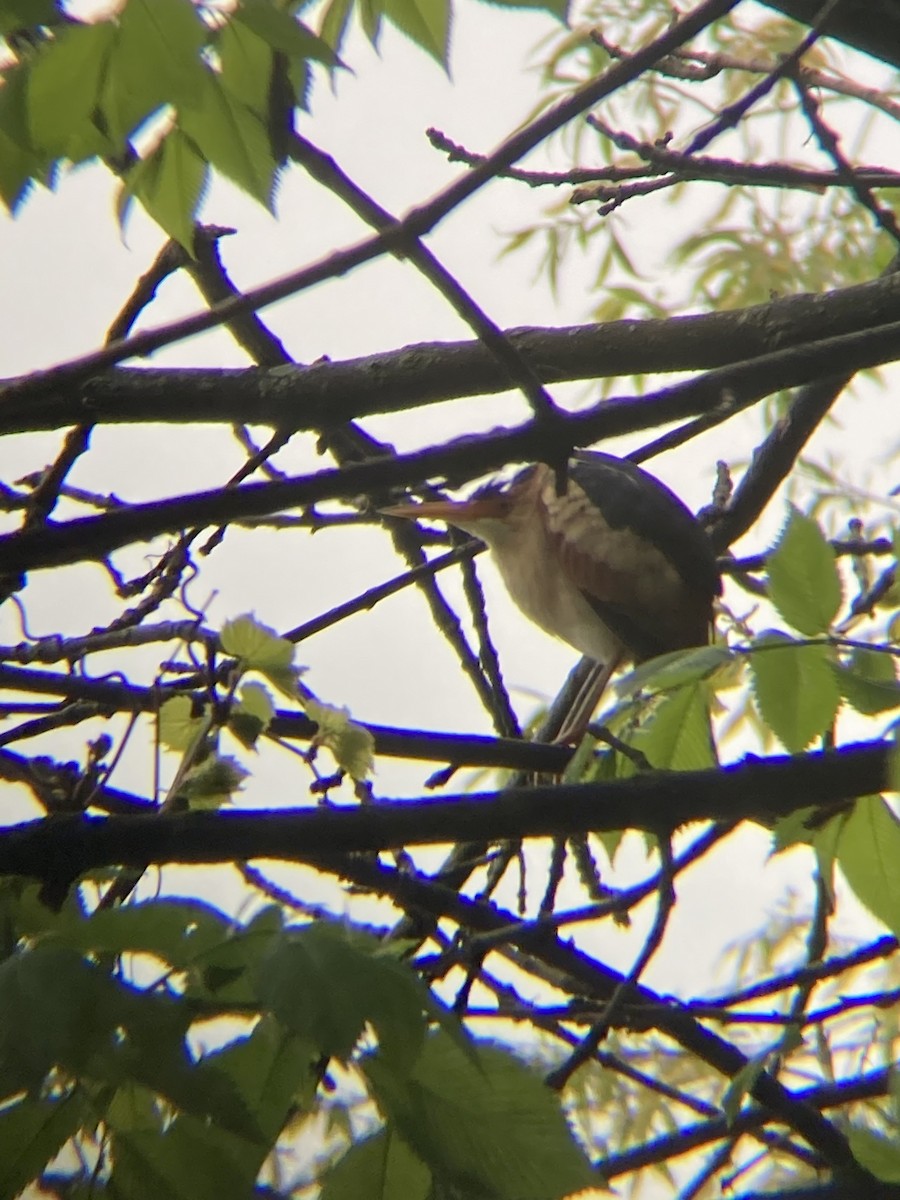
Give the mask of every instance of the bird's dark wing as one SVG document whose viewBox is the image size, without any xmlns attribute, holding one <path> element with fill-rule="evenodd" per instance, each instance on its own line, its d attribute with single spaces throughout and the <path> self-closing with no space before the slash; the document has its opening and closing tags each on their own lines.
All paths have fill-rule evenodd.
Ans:
<svg viewBox="0 0 900 1200">
<path fill-rule="evenodd" d="M 653 476 L 629 461 L 595 451 L 578 451 L 572 457 L 569 475 L 599 510 L 612 529 L 630 529 L 639 537 L 659 550 L 694 591 L 714 597 L 721 592 L 721 581 L 714 553 L 708 538 L 690 510 L 673 492 Z"/>
<path fill-rule="evenodd" d="M 720 586 L 714 555 L 699 524 L 676 496 L 634 465 L 605 455 L 577 455 L 569 470 L 570 486 L 561 497 L 556 491 L 555 478 L 548 468 L 541 489 L 548 535 L 553 540 L 560 569 L 625 648 L 629 656 L 640 661 L 668 651 L 704 644 L 709 638 L 713 598 Z"/>
</svg>

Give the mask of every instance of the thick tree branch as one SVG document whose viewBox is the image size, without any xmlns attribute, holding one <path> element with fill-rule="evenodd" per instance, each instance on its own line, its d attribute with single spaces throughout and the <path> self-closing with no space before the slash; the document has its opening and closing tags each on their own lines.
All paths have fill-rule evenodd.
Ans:
<svg viewBox="0 0 900 1200">
<path fill-rule="evenodd" d="M 704 0 L 689 13 L 672 23 L 657 37 L 624 60 L 613 64 L 601 77 L 589 81 L 505 140 L 479 167 L 465 173 L 424 204 L 410 210 L 401 220 L 371 237 L 205 311 L 118 341 L 110 346 L 6 385 L 9 393 L 33 398 L 51 387 L 71 386 L 103 369 L 134 356 L 140 356 L 222 324 L 247 311 L 260 309 L 330 279 L 337 278 L 387 253 L 403 255 L 416 240 L 431 231 L 456 208 L 494 177 L 498 171 L 518 160 L 575 117 L 640 76 L 647 69 L 731 10 L 739 0 Z"/>
<path fill-rule="evenodd" d="M 439 447 L 276 482 L 252 484 L 225 491 L 219 489 L 135 505 L 129 508 L 0 537 L 0 570 L 9 575 L 86 560 L 101 559 L 122 546 L 202 524 L 218 524 L 330 499 L 351 498 L 393 487 L 406 487 L 438 476 L 457 483 L 514 461 L 555 461 L 574 446 L 684 418 L 716 408 L 727 397 L 729 415 L 780 388 L 797 386 L 840 368 L 851 372 L 895 359 L 900 341 L 900 322 L 766 355 L 663 389 L 648 397 L 626 397 L 609 399 L 584 412 L 531 422 L 499 432 L 465 438 Z"/>
<path fill-rule="evenodd" d="M 305 366 L 224 370 L 125 368 L 89 379 L 75 393 L 69 388 L 50 388 L 26 400 L 0 396 L 0 434 L 52 429 L 89 419 L 94 423 L 190 423 L 246 421 L 315 431 L 363 416 L 401 411 L 465 396 L 497 393 L 509 387 L 509 378 L 480 342 L 424 343 L 358 359 Z M 791 296 L 736 311 L 652 320 L 627 320 L 554 329 L 526 328 L 507 331 L 506 335 L 544 383 L 715 368 L 838 335 L 868 330 L 900 319 L 900 277 L 892 276 L 827 293 Z"/>
<path fill-rule="evenodd" d="M 259 858 L 311 862 L 324 853 L 362 853 L 449 842 L 563 836 L 630 828 L 665 834 L 691 821 L 742 817 L 767 824 L 803 807 L 828 806 L 879 791 L 887 785 L 888 746 L 878 741 L 815 754 L 754 759 L 716 770 L 684 772 L 650 772 L 610 783 L 527 787 L 506 791 L 380 803 L 362 808 L 197 812 L 161 816 L 101 818 L 62 815 L 12 827 L 0 836 L 0 874 L 19 874 L 67 884 L 86 870 L 101 866 L 175 862 L 200 863 Z"/>
</svg>

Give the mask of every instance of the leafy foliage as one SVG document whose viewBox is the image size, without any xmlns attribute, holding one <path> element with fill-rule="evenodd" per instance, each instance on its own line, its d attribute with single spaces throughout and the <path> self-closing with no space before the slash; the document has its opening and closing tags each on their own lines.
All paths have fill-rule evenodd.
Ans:
<svg viewBox="0 0 900 1200">
<path fill-rule="evenodd" d="M 721 551 L 729 518 L 749 519 L 755 555 L 722 563 L 729 577 L 716 643 L 663 656 L 630 671 L 579 748 L 520 744 L 473 576 L 464 581 L 480 650 L 473 653 L 439 590 L 428 595 L 502 738 L 365 726 L 308 687 L 293 639 L 248 613 L 210 629 L 185 594 L 216 539 L 193 552 L 211 497 L 143 576 L 130 581 L 105 557 L 118 597 L 142 599 L 82 638 L 31 639 L 22 603 L 23 644 L 1 648 L 10 689 L 0 769 L 29 788 L 43 816 L 0 837 L 7 863 L 47 829 L 50 857 L 0 877 L 0 1198 L 31 1188 L 125 1200 L 302 1195 L 547 1200 L 660 1173 L 669 1192 L 739 1195 L 745 1180 L 796 1190 L 826 1169 L 850 1185 L 897 1184 L 897 941 L 900 925 L 898 818 L 887 786 L 897 787 L 897 535 L 888 513 L 843 481 L 841 464 L 812 463 L 771 549 L 754 521 L 834 399 L 810 417 L 812 402 L 844 366 L 834 361 L 812 389 L 789 395 L 776 371 L 748 488 L 732 494 L 724 464 L 706 522 Z M 860 335 L 894 323 L 889 288 L 864 290 L 855 327 L 839 290 L 887 265 L 892 218 L 880 182 L 824 135 L 837 100 L 897 117 L 888 88 L 862 88 L 819 43 L 786 69 L 803 31 L 779 17 L 722 18 L 638 76 L 630 50 L 672 26 L 667 0 L 595 0 L 546 44 L 540 111 L 597 83 L 614 62 L 628 83 L 583 103 L 598 119 L 565 127 L 574 176 L 524 171 L 523 182 L 558 189 L 542 220 L 512 233 L 506 251 L 536 251 L 550 288 L 561 293 L 572 254 L 589 263 L 598 321 L 763 304 L 685 356 L 680 322 L 639 403 L 609 406 L 637 434 L 653 404 L 673 397 L 664 377 L 784 349 L 822 350 L 772 294 L 821 290 L 816 319 Z M 0 0 L 0 33 L 6 45 L 0 94 L 0 197 L 17 212 L 36 183 L 53 187 L 67 167 L 100 161 L 120 178 L 119 221 L 135 198 L 179 246 L 197 252 L 195 219 L 214 172 L 269 209 L 293 156 L 379 231 L 389 220 L 333 162 L 292 137 L 296 109 L 310 110 L 316 76 L 342 70 L 352 22 L 377 46 L 388 22 L 446 69 L 453 14 L 449 0 L 325 0 L 312 29 L 295 0 L 242 0 L 232 5 L 136 0 L 78 18 L 49 0 Z M 742 878 L 740 823 L 787 810 L 771 840 L 812 884 L 813 910 L 780 914 L 738 945 L 730 991 L 710 998 L 697 978 L 673 996 L 652 989 L 648 969 L 662 944 L 693 965 L 695 945 L 682 917 L 684 872 L 725 843 L 734 856 L 705 896 L 705 918 L 729 911 Z M 457 479 L 478 469 L 451 457 L 394 454 L 346 415 L 351 369 L 323 360 L 305 377 L 339 381 L 304 429 L 338 466 L 300 481 L 304 497 L 327 481 L 298 524 L 368 523 L 395 486 Z M 2 402 L 24 426 L 62 394 L 75 430 L 52 465 L 3 485 L 3 503 L 27 520 L 3 545 L 14 558 L 48 542 L 38 566 L 103 558 L 126 542 L 89 541 L 93 526 L 46 519 L 60 500 L 131 518 L 138 508 L 68 486 L 93 394 L 79 369 L 10 386 Z M 391 752 L 449 762 L 436 787 L 470 763 L 502 764 L 517 795 L 487 776 L 488 795 L 458 805 L 461 842 L 442 866 L 383 832 L 405 806 L 432 831 L 433 798 L 389 799 L 375 793 L 376 758 Z M 602 353 L 576 369 L 497 333 L 453 278 L 421 252 L 415 220 L 383 245 L 423 270 L 541 406 L 534 383 L 585 378 L 597 392 L 614 386 Z M 241 895 L 179 898 L 167 869 L 158 894 L 138 890 L 141 863 L 195 861 L 198 828 L 214 837 L 234 817 L 262 839 L 225 856 Z M 304 811 L 272 826 L 269 756 L 290 750 L 313 776 Z M 672 217 L 657 224 L 675 280 L 661 280 L 619 208 L 664 191 Z M 779 804 L 739 807 L 727 791 L 748 753 L 778 744 L 769 773 Z M 523 424 L 505 454 L 563 459 L 579 417 Z M 136 729 L 160 756 L 143 796 L 115 789 L 111 777 Z M 718 381 L 666 445 L 715 428 L 748 398 Z M 252 312 L 234 334 L 290 385 L 302 374 Z M 15 754 L 6 747 L 84 723 L 82 762 Z M 370 846 L 299 845 L 311 815 L 338 833 L 347 815 L 372 834 Z M 694 818 L 685 771 L 719 819 L 696 836 L 654 800 L 664 796 Z M 403 397 L 443 397 L 453 357 L 437 344 L 426 349 L 442 378 L 404 377 Z M 117 830 L 156 821 L 167 848 L 118 856 Z M 251 430 L 236 429 L 254 470 L 290 439 L 297 405 L 258 451 Z M 832 920 L 850 890 L 866 912 L 852 945 Z M 484 836 L 478 813 L 522 823 L 508 843 Z M 147 674 L 131 651 L 156 641 L 176 644 Z M 606 331 L 645 346 L 671 336 L 656 325 Z M 709 1160 L 685 1187 L 678 1157 L 709 1146 Z M 647 805 L 615 829 L 606 811 L 624 795 Z M 728 134 L 728 160 L 678 148 Z M 564 814 L 558 828 L 547 827 L 548 791 L 558 778 Z M 88 737 L 88 722 L 122 714 L 125 732 Z M 828 158 L 842 190 L 803 154 L 810 141 Z M 278 521 L 297 481 L 286 480 L 266 516 Z M 857 520 L 848 543 L 827 537 L 848 513 Z M 398 535 L 422 579 L 422 543 Z M 637 878 L 631 823 L 647 832 Z M 560 0 L 522 2 L 565 20 Z M 473 464 L 486 443 L 462 423 Z M 845 774 L 848 760 L 868 771 L 865 788 Z M 841 774 L 838 788 L 814 772 L 823 762 Z M 214 811 L 245 790 L 243 813 Z M 112 651 L 121 657 L 101 676 L 93 660 Z M 385 363 L 363 364 L 367 391 Z M 722 439 L 733 468 L 744 445 Z M 234 294 L 223 271 L 211 293 Z M 288 829 L 289 852 L 266 835 Z M 775 407 L 790 417 L 769 437 Z M 527 124 L 514 145 L 538 145 Z M 751 353 L 744 327 L 764 330 Z M 338 770 L 319 773 L 322 748 Z"/>
<path fill-rule="evenodd" d="M 307 109 L 312 63 L 332 71 L 342 66 L 338 53 L 355 14 L 376 46 L 383 20 L 388 20 L 446 68 L 448 61 L 451 14 L 450 0 L 387 0 L 356 5 L 347 0 L 331 0 L 324 8 L 320 35 L 298 18 L 298 0 L 239 0 L 235 6 L 205 12 L 188 0 L 127 0 L 115 14 L 102 13 L 83 23 L 63 18 L 51 0 L 21 0 L 0 6 L 0 34 L 14 55 L 3 73 L 3 99 L 0 103 L 0 146 L 5 169 L 0 169 L 0 199 L 14 212 L 27 197 L 31 181 L 49 182 L 60 164 L 102 160 L 122 178 L 118 215 L 122 223 L 134 198 L 171 237 L 193 252 L 193 223 L 205 193 L 211 168 L 272 210 L 278 174 L 289 158 L 286 140 L 295 106 Z M 565 0 L 533 0 L 533 5 L 566 19 Z"/>
</svg>

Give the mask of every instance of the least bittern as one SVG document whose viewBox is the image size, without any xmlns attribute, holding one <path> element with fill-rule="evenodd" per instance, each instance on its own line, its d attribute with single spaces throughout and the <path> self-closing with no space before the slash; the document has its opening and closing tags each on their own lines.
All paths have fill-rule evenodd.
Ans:
<svg viewBox="0 0 900 1200">
<path fill-rule="evenodd" d="M 708 643 L 714 600 L 721 588 L 715 557 L 702 527 L 678 497 L 654 477 L 628 461 L 602 453 L 579 451 L 569 461 L 564 490 L 560 495 L 556 471 L 542 463 L 527 468 L 507 484 L 488 484 L 467 500 L 398 505 L 382 511 L 392 516 L 441 519 L 485 541 L 513 600 L 531 621 L 601 665 L 577 720 L 570 718 L 569 731 L 587 722 L 610 675 L 624 662 L 640 663 L 661 654 Z"/>
</svg>

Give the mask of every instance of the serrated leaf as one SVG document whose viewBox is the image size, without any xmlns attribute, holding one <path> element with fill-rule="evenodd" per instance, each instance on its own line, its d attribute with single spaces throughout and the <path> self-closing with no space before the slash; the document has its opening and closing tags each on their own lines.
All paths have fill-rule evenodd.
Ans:
<svg viewBox="0 0 900 1200">
<path fill-rule="evenodd" d="M 103 1018 L 103 993 L 110 983 L 100 971 L 91 967 L 75 950 L 43 941 L 31 949 L 14 954 L 0 965 L 0 1100 L 21 1091 L 37 1089 L 52 1066 L 61 1063 L 78 1068 L 103 1039 L 109 1025 Z"/>
<path fill-rule="evenodd" d="M 683 686 L 661 698 L 648 719 L 633 738 L 632 743 L 647 759 L 655 769 L 696 770 L 715 766 L 717 761 L 713 743 L 707 688 L 702 682 Z"/>
<path fill-rule="evenodd" d="M 296 60 L 315 59 L 330 67 L 338 66 L 338 60 L 330 45 L 294 16 L 264 0 L 240 0 L 240 4 L 232 15 L 232 21 L 243 24 L 271 47 Z"/>
<path fill-rule="evenodd" d="M 842 697 L 857 711 L 864 715 L 871 716 L 900 707 L 900 685 L 897 681 L 894 656 L 888 653 L 881 653 L 874 649 L 855 648 L 847 666 L 835 665 L 834 669 Z"/>
<path fill-rule="evenodd" d="M 110 1145 L 113 1168 L 109 1186 L 110 1193 L 123 1200 L 228 1200 L 244 1200 L 252 1193 L 256 1172 L 254 1168 L 257 1156 L 251 1144 L 209 1124 L 190 1117 L 179 1117 L 162 1133 L 140 1130 L 113 1130 Z"/>
<path fill-rule="evenodd" d="M 317 700 L 307 699 L 304 703 L 305 711 L 318 727 L 313 739 L 314 744 L 324 746 L 330 750 L 339 766 L 355 780 L 362 781 L 373 770 L 375 745 L 374 738 L 370 731 L 352 720 L 348 710 L 321 703 Z"/>
<path fill-rule="evenodd" d="M 377 1054 L 361 1062 L 382 1113 L 441 1183 L 462 1188 L 466 1195 L 490 1196 L 496 1200 L 555 1200 L 599 1182 L 568 1127 L 559 1099 L 535 1074 L 508 1052 L 489 1045 L 479 1045 L 475 1062 L 440 1032 L 428 1038 L 412 1073 L 399 1078 Z"/>
<path fill-rule="evenodd" d="M 0 5 L 0 37 L 13 32 L 58 23 L 59 16 L 55 0 L 1 0 Z"/>
<path fill-rule="evenodd" d="M 785 621 L 800 633 L 811 637 L 828 631 L 839 610 L 842 596 L 841 582 L 833 551 L 816 521 L 792 507 L 788 521 L 768 562 L 769 597 Z"/>
<path fill-rule="evenodd" d="M 24 936 L 31 937 L 52 932 L 57 941 L 82 952 L 119 955 L 129 951 L 154 955 L 175 968 L 184 969 L 227 939 L 231 930 L 232 921 L 217 909 L 198 900 L 149 900 L 116 908 L 98 908 L 88 916 L 80 915 L 68 907 L 57 913 L 45 908 L 38 898 L 38 889 L 32 886 L 24 893 L 16 910 L 18 926 Z"/>
<path fill-rule="evenodd" d="M 400 30 L 435 59 L 438 63 L 446 68 L 448 64 L 449 39 L 451 15 L 449 0 L 383 0 L 381 12 Z"/>
<path fill-rule="evenodd" d="M 744 1099 L 755 1085 L 764 1068 L 768 1050 L 749 1059 L 744 1065 L 732 1078 L 722 1098 L 722 1108 L 729 1126 L 733 1123 L 739 1112 Z"/>
<path fill-rule="evenodd" d="M 179 107 L 179 124 L 210 164 L 238 186 L 272 211 L 272 206 L 277 165 L 274 157 L 268 132 L 260 116 L 231 93 L 211 70 L 205 69 L 202 75 L 202 83 L 197 97 Z"/>
<path fill-rule="evenodd" d="M 115 29 L 110 21 L 88 25 L 76 25 L 61 31 L 44 47 L 31 68 L 27 88 L 27 105 L 31 144 L 50 158 L 63 157 L 78 162 L 111 149 L 110 144 L 93 121 L 107 60 L 115 39 Z"/>
<path fill-rule="evenodd" d="M 296 699 L 297 692 L 296 681 L 300 670 L 293 665 L 295 647 L 291 642 L 279 636 L 274 629 L 256 620 L 252 614 L 245 614 L 225 623 L 219 636 L 223 651 L 241 660 L 244 670 L 257 670 L 284 694 Z"/>
<path fill-rule="evenodd" d="M 199 53 L 207 40 L 207 32 L 191 0 L 128 0 L 119 15 L 119 32 L 114 63 L 121 78 L 129 80 L 134 93 L 141 96 L 147 114 L 162 103 L 180 104 L 195 99 L 201 90 L 206 72 Z"/>
<path fill-rule="evenodd" d="M 848 1137 L 850 1148 L 856 1161 L 878 1179 L 886 1183 L 900 1183 L 900 1140 L 888 1137 L 874 1130 L 859 1128 L 851 1128 Z"/>
<path fill-rule="evenodd" d="M 318 1052 L 312 1044 L 287 1031 L 273 1018 L 263 1015 L 248 1036 L 237 1038 L 222 1048 L 206 1056 L 205 1061 L 231 1080 L 269 1145 L 273 1144 L 289 1116 L 299 1110 L 308 1111 L 312 1108 L 319 1079 Z"/>
<path fill-rule="evenodd" d="M 808 845 L 812 843 L 814 834 L 810 824 L 819 815 L 820 811 L 817 807 L 813 806 L 808 808 L 799 809 L 778 820 L 773 827 L 772 836 L 772 855 L 777 854 L 796 845 Z"/>
<path fill-rule="evenodd" d="M 45 158 L 31 147 L 27 106 L 27 71 L 21 68 L 6 70 L 0 90 L 0 197 L 12 214 L 27 195 L 31 178 L 40 175 L 45 165 Z"/>
<path fill-rule="evenodd" d="M 407 1071 L 421 1049 L 425 1028 L 424 1012 L 427 1006 L 427 991 L 408 966 L 380 953 L 378 942 L 333 923 L 320 923 L 290 932 L 276 944 L 261 965 L 257 984 L 261 1003 L 271 1011 L 284 1026 L 313 1043 L 324 1054 L 347 1061 L 368 1022 L 374 1029 L 385 1057 L 397 1071 Z"/>
<path fill-rule="evenodd" d="M 322 1181 L 321 1200 L 360 1200 L 365 1197 L 369 1200 L 427 1200 L 431 1192 L 432 1174 L 395 1131 L 387 1129 L 354 1143 L 338 1162 L 328 1170 Z"/>
<path fill-rule="evenodd" d="M 282 933 L 283 922 L 280 910 L 274 906 L 269 906 L 256 915 L 245 928 L 232 931 L 231 936 L 212 947 L 195 963 L 186 990 L 189 997 L 207 999 L 253 1007 L 258 1004 L 258 997 L 252 982 L 260 968 L 261 961 L 271 953 Z"/>
<path fill-rule="evenodd" d="M 187 798 L 191 808 L 197 810 L 208 810 L 217 808 L 230 801 L 234 792 L 240 789 L 243 782 L 250 773 L 232 756 L 215 755 L 206 759 L 200 764 L 190 770 L 179 789 L 179 794 Z"/>
<path fill-rule="evenodd" d="M 243 744 L 249 748 L 253 748 L 258 738 L 268 727 L 275 713 L 274 705 L 268 689 L 260 683 L 250 681 L 241 688 L 238 703 L 233 707 L 229 716 L 228 727 Z"/>
<path fill-rule="evenodd" d="M 655 657 L 624 675 L 615 685 L 617 694 L 624 697 L 642 689 L 665 691 L 708 677 L 720 668 L 733 661 L 734 656 L 728 648 L 723 646 L 705 646 L 676 651 Z"/>
<path fill-rule="evenodd" d="M 147 158 L 140 160 L 131 167 L 125 180 L 125 193 L 120 208 L 120 225 L 124 222 L 128 199 L 132 196 L 138 199 L 147 213 L 174 240 L 179 243 L 193 256 L 195 219 L 208 182 L 208 166 L 191 141 L 179 128 L 172 128 Z"/>
<path fill-rule="evenodd" d="M 270 104 L 270 93 L 273 65 L 273 50 L 268 43 L 240 21 L 230 20 L 220 29 L 216 43 L 220 64 L 220 78 L 224 87 L 237 99 L 264 119 L 268 120 Z"/>
<path fill-rule="evenodd" d="M 160 742 L 169 749 L 184 752 L 191 748 L 207 726 L 207 721 L 202 707 L 198 710 L 189 696 L 175 696 L 166 700 L 160 708 L 158 720 L 159 736 Z"/>
<path fill-rule="evenodd" d="M 354 0 L 328 0 L 320 20 L 320 34 L 325 42 L 338 52 L 342 45 L 346 34 L 354 4 Z"/>
<path fill-rule="evenodd" d="M 486 0 L 489 4 L 504 8 L 539 9 L 547 12 L 557 17 L 564 23 L 568 20 L 569 4 L 568 0 Z"/>
<path fill-rule="evenodd" d="M 837 862 L 848 884 L 862 904 L 896 935 L 900 933 L 900 873 L 896 870 L 900 857 L 900 822 L 880 795 L 857 799 L 851 813 L 841 821 L 837 845 Z"/>
<path fill-rule="evenodd" d="M 752 689 L 757 708 L 763 720 L 790 753 L 798 753 L 807 748 L 814 738 L 831 728 L 840 702 L 840 696 L 833 668 L 834 656 L 832 648 L 826 645 L 802 645 L 783 634 L 767 633 L 756 639 L 754 650 L 749 656 Z"/>
<path fill-rule="evenodd" d="M 0 1111 L 0 1197 L 16 1197 L 39 1176 L 50 1160 L 56 1156 L 89 1115 L 86 1098 L 76 1092 L 57 1100 L 23 1100 Z"/>
</svg>

